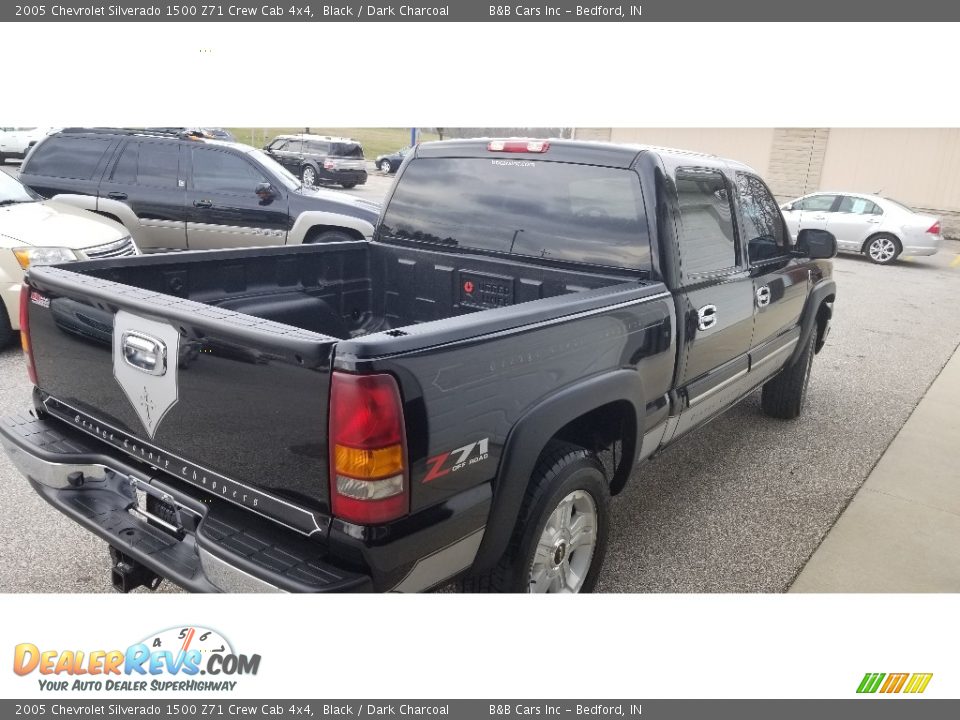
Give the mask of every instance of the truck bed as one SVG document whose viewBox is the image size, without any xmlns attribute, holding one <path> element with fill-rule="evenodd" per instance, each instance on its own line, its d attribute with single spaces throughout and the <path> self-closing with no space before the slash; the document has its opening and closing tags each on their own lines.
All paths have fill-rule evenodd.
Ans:
<svg viewBox="0 0 960 720">
<path fill-rule="evenodd" d="M 326 434 L 330 373 L 334 365 L 350 370 L 359 362 L 419 351 L 610 306 L 622 299 L 655 293 L 662 285 L 639 279 L 637 273 L 574 270 L 470 254 L 366 242 L 142 256 L 119 262 L 98 261 L 31 269 L 29 280 L 43 298 L 29 306 L 41 410 L 84 430 L 184 481 L 212 491 L 306 535 L 325 538 L 330 523 Z M 151 438 L 117 380 L 112 349 L 115 318 L 118 312 L 172 326 L 179 333 L 177 397 Z M 431 367 L 417 384 L 443 383 L 444 369 Z M 506 362 L 498 343 L 476 362 Z M 412 408 L 409 422 L 428 420 Z M 403 380 L 403 368 L 386 369 Z M 419 455 L 430 449 L 411 447 Z M 437 500 L 426 492 L 424 502 Z"/>
</svg>

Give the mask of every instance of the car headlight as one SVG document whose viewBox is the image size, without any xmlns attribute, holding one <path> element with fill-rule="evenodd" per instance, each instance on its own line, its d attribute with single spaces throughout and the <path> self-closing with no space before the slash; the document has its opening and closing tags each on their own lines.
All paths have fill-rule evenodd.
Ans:
<svg viewBox="0 0 960 720">
<path fill-rule="evenodd" d="M 22 268 L 26 269 L 32 265 L 39 266 L 74 261 L 78 259 L 78 255 L 71 249 L 60 247 L 22 247 L 13 249 L 14 254 Z"/>
</svg>

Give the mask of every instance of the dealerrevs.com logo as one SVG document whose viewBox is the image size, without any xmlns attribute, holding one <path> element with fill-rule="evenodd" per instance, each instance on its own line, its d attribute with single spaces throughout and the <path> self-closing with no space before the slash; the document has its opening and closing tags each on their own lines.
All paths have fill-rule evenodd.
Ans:
<svg viewBox="0 0 960 720">
<path fill-rule="evenodd" d="M 857 694 L 871 694 L 875 693 L 886 694 L 921 694 L 925 691 L 933 676 L 933 673 L 868 673 L 864 675 L 857 689 Z"/>
<path fill-rule="evenodd" d="M 261 655 L 236 653 L 229 640 L 215 630 L 197 626 L 180 626 L 153 633 L 123 649 L 64 650 L 41 648 L 30 642 L 15 645 L 13 669 L 18 676 L 35 676 L 40 689 L 46 691 L 104 691 L 126 693 L 153 691 L 233 691 L 239 682 L 238 677 L 256 675 L 261 663 Z"/>
</svg>

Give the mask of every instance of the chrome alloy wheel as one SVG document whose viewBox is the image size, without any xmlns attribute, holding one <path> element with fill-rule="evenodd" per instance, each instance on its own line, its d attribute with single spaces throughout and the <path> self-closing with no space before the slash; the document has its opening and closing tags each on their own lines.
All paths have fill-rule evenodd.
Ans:
<svg viewBox="0 0 960 720">
<path fill-rule="evenodd" d="M 391 165 L 389 161 L 385 160 L 380 163 L 380 170 L 384 173 L 389 174 L 391 170 Z"/>
<path fill-rule="evenodd" d="M 889 238 L 883 236 L 872 241 L 868 248 L 869 255 L 875 262 L 882 263 L 888 262 L 896 255 L 896 244 Z"/>
<path fill-rule="evenodd" d="M 302 171 L 302 180 L 304 185 L 311 186 L 315 185 L 316 181 L 316 174 L 314 170 L 311 166 L 305 166 Z"/>
<path fill-rule="evenodd" d="M 575 490 L 566 496 L 550 514 L 534 553 L 529 574 L 529 593 L 578 593 L 590 569 L 597 540 L 598 515 L 595 502 L 587 491 Z"/>
</svg>

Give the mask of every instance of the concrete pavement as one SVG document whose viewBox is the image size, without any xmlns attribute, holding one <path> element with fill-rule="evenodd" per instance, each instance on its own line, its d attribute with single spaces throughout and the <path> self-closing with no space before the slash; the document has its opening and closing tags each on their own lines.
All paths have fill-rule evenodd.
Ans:
<svg viewBox="0 0 960 720">
<path fill-rule="evenodd" d="M 790 592 L 960 592 L 960 348 L 937 377 L 839 519 L 793 583 Z"/>
</svg>

